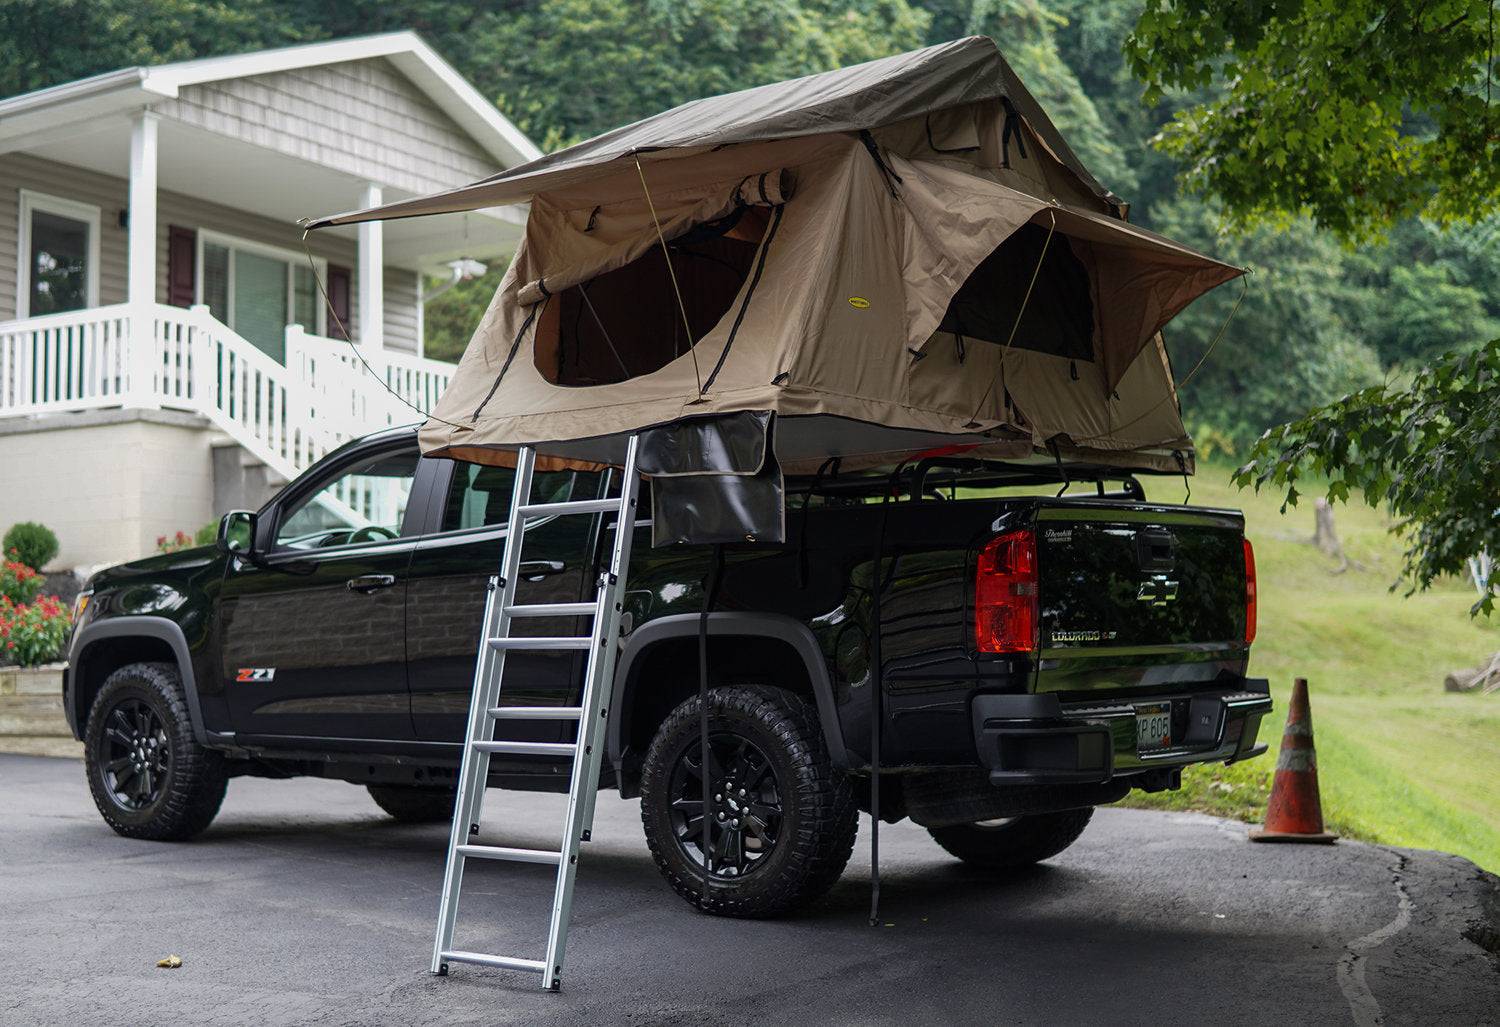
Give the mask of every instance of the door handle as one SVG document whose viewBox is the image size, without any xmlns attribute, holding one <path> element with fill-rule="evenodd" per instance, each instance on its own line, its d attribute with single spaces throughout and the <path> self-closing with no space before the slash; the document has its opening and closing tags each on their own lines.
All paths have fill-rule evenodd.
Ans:
<svg viewBox="0 0 1500 1027">
<path fill-rule="evenodd" d="M 546 577 L 561 573 L 566 569 L 566 565 L 561 561 L 543 560 L 522 561 L 519 566 L 519 575 L 523 580 L 536 581 Z"/>
<path fill-rule="evenodd" d="M 372 593 L 381 589 L 393 586 L 396 582 L 395 576 L 388 574 L 369 574 L 350 579 L 345 583 L 348 591 L 366 594 Z"/>
</svg>

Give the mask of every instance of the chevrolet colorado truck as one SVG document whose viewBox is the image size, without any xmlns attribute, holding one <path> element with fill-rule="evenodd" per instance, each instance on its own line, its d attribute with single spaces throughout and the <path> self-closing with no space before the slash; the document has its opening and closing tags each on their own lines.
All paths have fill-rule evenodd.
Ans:
<svg viewBox="0 0 1500 1027">
<path fill-rule="evenodd" d="M 1257 610 L 1253 556 L 1238 512 L 1149 503 L 1137 478 L 1115 469 L 930 458 L 899 469 L 788 480 L 787 544 L 726 547 L 707 627 L 711 732 L 707 760 L 700 745 L 699 629 L 716 557 L 710 547 L 650 548 L 650 522 L 637 522 L 601 786 L 640 800 L 645 837 L 665 879 L 694 903 L 711 874 L 710 911 L 739 916 L 774 916 L 815 899 L 835 882 L 850 857 L 860 811 L 871 809 L 872 739 L 878 729 L 879 817 L 912 819 L 956 858 L 1000 874 L 1059 853 L 1082 833 L 1095 806 L 1178 785 L 1184 765 L 1242 760 L 1265 751 L 1256 734 L 1271 706 L 1266 682 L 1245 677 Z M 139 560 L 97 573 L 79 599 L 64 688 L 66 715 L 86 750 L 87 781 L 105 822 L 130 838 L 186 839 L 210 826 L 233 776 L 338 778 L 364 787 L 398 821 L 450 819 L 488 579 L 499 567 L 513 471 L 421 456 L 413 428 L 358 439 L 324 458 L 258 511 L 226 515 L 217 545 Z M 556 518 L 529 529 L 520 602 L 575 603 L 590 598 L 615 525 L 609 516 Z M 508 705 L 577 705 L 584 653 L 543 651 L 511 655 L 503 694 Z M 569 765 L 553 758 L 495 757 L 490 786 L 566 792 Z M 536 475 L 535 502 L 607 496 L 610 472 L 553 471 Z M 496 738 L 567 742 L 576 723 L 497 720 Z M 525 622 L 538 635 L 580 635 L 587 624 L 560 617 Z M 882 676 L 871 671 L 877 622 Z M 702 806 L 705 765 L 715 800 Z"/>
</svg>

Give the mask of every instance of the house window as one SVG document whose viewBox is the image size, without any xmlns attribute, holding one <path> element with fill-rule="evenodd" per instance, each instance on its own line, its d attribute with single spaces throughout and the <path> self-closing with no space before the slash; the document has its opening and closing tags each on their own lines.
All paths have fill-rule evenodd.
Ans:
<svg viewBox="0 0 1500 1027">
<path fill-rule="evenodd" d="M 324 334 L 324 316 L 311 269 L 304 258 L 293 253 L 208 232 L 199 231 L 200 246 L 198 300 L 209 307 L 211 314 L 278 362 L 285 361 L 285 326 L 298 323 L 314 334 Z M 326 274 L 326 266 L 318 260 L 319 274 Z"/>
<path fill-rule="evenodd" d="M 23 318 L 83 309 L 97 305 L 100 209 L 90 205 L 22 190 L 20 194 L 18 313 Z"/>
</svg>

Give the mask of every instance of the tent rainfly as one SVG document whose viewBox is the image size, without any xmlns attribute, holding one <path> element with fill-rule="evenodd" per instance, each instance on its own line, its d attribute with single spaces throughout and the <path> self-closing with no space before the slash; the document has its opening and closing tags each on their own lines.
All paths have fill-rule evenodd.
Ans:
<svg viewBox="0 0 1500 1027">
<path fill-rule="evenodd" d="M 1128 223 L 1126 205 L 1088 172 L 988 38 L 974 37 L 835 71 L 689 103 L 460 189 L 313 221 L 308 228 L 531 202 L 525 238 L 443 396 L 420 432 L 425 452 L 483 463 L 507 463 L 519 443 L 564 460 L 618 463 L 628 433 L 707 418 L 775 435 L 773 458 L 789 471 L 810 471 L 832 455 L 849 467 L 883 465 L 932 450 L 998 458 L 1073 458 L 1141 470 L 1187 470 L 1193 465 L 1160 328 L 1192 300 L 1242 271 Z M 657 468 L 664 474 L 702 439 L 677 436 Z M 745 467 L 731 454 L 720 458 L 746 474 L 771 446 L 751 444 Z"/>
</svg>

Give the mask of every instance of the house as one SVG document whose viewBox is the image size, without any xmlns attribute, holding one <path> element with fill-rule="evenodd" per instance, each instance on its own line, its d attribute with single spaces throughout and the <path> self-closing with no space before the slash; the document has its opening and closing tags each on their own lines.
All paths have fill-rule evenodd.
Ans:
<svg viewBox="0 0 1500 1027">
<path fill-rule="evenodd" d="M 275 488 L 347 438 L 383 425 L 415 421 L 443 389 L 452 366 L 423 356 L 423 276 L 508 257 L 524 229 L 525 211 L 502 209 L 314 233 L 304 244 L 297 219 L 456 187 L 541 155 L 534 145 L 417 35 L 404 32 L 110 72 L 0 101 L 0 528 L 21 520 L 43 521 L 60 535 L 59 567 L 131 559 L 152 551 L 158 536 L 198 528 L 229 508 L 254 508 Z"/>
</svg>

